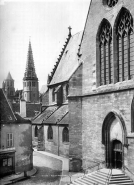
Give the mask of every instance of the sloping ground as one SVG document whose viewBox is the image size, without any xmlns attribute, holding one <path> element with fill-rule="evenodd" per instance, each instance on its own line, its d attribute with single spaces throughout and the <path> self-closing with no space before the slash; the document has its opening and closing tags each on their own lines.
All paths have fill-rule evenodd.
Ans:
<svg viewBox="0 0 134 185">
<path fill-rule="evenodd" d="M 114 170 L 113 168 L 112 173 L 110 176 L 109 180 L 108 181 L 109 174 L 109 170 L 107 169 L 101 169 L 103 170 L 92 172 L 94 173 L 87 174 L 84 176 L 77 179 L 70 184 L 73 185 L 103 185 L 108 184 L 115 185 L 119 184 L 117 185 L 134 185 L 134 182 L 125 174 L 120 170 Z"/>
<path fill-rule="evenodd" d="M 34 167 L 36 167 L 37 171 L 37 173 L 29 179 L 20 182 L 14 183 L 12 184 L 17 185 L 59 185 L 62 172 L 62 162 L 59 160 L 43 154 L 38 152 L 34 151 L 34 157 L 33 159 Z"/>
</svg>

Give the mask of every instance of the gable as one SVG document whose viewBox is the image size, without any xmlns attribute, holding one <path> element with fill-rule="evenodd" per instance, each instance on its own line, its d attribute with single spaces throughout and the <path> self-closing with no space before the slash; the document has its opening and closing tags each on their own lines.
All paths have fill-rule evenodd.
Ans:
<svg viewBox="0 0 134 185">
<path fill-rule="evenodd" d="M 80 43 L 81 42 L 82 32 L 80 32 L 72 36 L 70 40 L 68 45 L 67 46 L 63 55 L 59 64 L 51 81 L 50 85 L 52 85 L 66 81 L 68 81 L 70 77 L 76 69 L 77 68 L 79 64 L 78 61 L 78 57 L 77 55 Z"/>
</svg>

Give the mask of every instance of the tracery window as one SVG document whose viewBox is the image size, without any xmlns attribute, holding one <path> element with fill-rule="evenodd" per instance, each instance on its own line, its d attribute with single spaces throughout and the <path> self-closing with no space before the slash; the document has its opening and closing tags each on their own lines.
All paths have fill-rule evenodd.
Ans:
<svg viewBox="0 0 134 185">
<path fill-rule="evenodd" d="M 112 83 L 112 74 L 113 76 L 112 68 L 113 70 L 112 63 L 112 56 L 113 58 L 112 51 L 112 29 L 110 23 L 106 20 L 105 19 L 102 23 L 102 24 L 99 35 L 99 41 L 100 63 L 100 85 L 104 85 Z"/>
<path fill-rule="evenodd" d="M 118 1 L 119 0 L 107 0 L 107 5 L 110 7 L 112 7 L 116 5 Z"/>
<path fill-rule="evenodd" d="M 118 82 L 128 80 L 133 78 L 134 76 L 134 40 L 133 23 L 133 19 L 131 14 L 124 8 L 123 8 L 120 13 L 119 18 L 117 24 L 116 30 L 117 42 L 117 51 L 118 49 L 117 56 L 118 59 L 117 64 L 117 80 Z"/>
<path fill-rule="evenodd" d="M 49 126 L 48 129 L 48 134 L 47 132 L 48 138 L 48 140 L 52 140 L 53 138 L 53 130 L 51 126 Z"/>
<path fill-rule="evenodd" d="M 67 127 L 66 126 L 63 130 L 62 136 L 63 138 L 63 142 L 69 142 L 69 131 Z"/>
</svg>

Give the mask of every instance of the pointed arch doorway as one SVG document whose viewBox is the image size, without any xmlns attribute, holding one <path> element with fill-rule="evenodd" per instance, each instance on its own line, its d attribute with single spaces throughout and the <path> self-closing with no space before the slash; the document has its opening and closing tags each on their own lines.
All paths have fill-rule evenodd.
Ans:
<svg viewBox="0 0 134 185">
<path fill-rule="evenodd" d="M 120 114 L 118 114 L 115 112 L 110 112 L 106 117 L 104 120 L 102 130 L 102 144 L 104 144 L 105 148 L 105 155 L 106 167 L 109 168 L 122 168 L 122 167 L 124 163 L 124 147 L 127 143 L 126 136 L 126 130 L 125 123 Z"/>
</svg>

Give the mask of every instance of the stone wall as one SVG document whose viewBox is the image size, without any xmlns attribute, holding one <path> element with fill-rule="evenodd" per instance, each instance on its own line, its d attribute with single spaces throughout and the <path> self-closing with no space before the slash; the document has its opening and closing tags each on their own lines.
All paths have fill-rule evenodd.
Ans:
<svg viewBox="0 0 134 185">
<path fill-rule="evenodd" d="M 28 123 L 22 124 L 24 123 L 19 124 L 13 123 L 15 124 L 11 123 L 13 124 L 3 124 L 1 130 L 1 142 L 3 147 L 4 145 L 4 148 L 7 148 L 7 134 L 9 133 L 13 133 L 13 146 L 15 149 L 16 150 L 15 155 L 15 172 L 21 172 L 31 170 L 33 167 L 33 158 L 32 141 L 32 129 L 31 124 L 26 124 Z"/>
<path fill-rule="evenodd" d="M 69 144 L 68 142 L 66 143 L 63 142 L 62 137 L 62 131 L 64 127 L 60 126 L 59 127 L 58 129 L 58 125 L 52 126 L 53 130 L 53 140 L 48 140 L 47 137 L 47 132 L 48 126 L 44 125 L 44 137 L 45 145 L 44 143 L 45 149 L 45 151 L 48 151 L 57 155 L 66 156 L 66 158 L 69 154 Z"/>
</svg>

